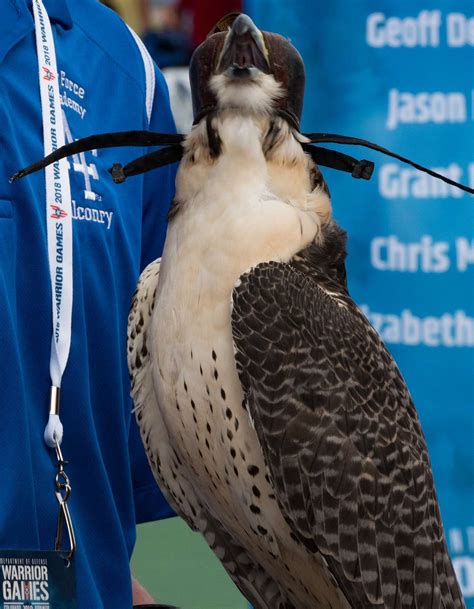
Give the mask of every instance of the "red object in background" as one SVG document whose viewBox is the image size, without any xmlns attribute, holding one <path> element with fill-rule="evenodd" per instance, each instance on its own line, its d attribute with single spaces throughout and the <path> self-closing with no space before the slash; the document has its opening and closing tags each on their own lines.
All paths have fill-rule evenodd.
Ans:
<svg viewBox="0 0 474 609">
<path fill-rule="evenodd" d="M 237 11 L 242 11 L 242 0 L 180 0 L 179 5 L 180 9 L 191 14 L 192 22 L 192 40 L 194 48 L 200 44 L 206 37 L 209 32 L 219 19 L 230 12 Z"/>
</svg>

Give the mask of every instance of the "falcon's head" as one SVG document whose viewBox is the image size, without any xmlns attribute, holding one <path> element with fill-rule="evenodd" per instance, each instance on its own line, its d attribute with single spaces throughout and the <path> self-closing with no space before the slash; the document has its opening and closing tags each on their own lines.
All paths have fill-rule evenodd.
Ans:
<svg viewBox="0 0 474 609">
<path fill-rule="evenodd" d="M 251 112 L 275 114 L 282 116 L 291 126 L 299 130 L 299 122 L 301 115 L 304 90 L 304 66 L 301 56 L 288 40 L 278 34 L 260 31 L 246 14 L 233 13 L 222 19 L 215 27 L 204 42 L 196 49 L 191 60 L 190 73 L 195 123 L 211 112 L 232 108 L 242 113 Z"/>
<path fill-rule="evenodd" d="M 194 125 L 183 146 L 185 151 L 176 182 L 176 198 L 182 201 L 192 200 L 210 177 L 215 162 L 224 152 L 231 161 L 232 170 L 229 176 L 237 182 L 250 166 L 252 175 L 261 177 L 258 188 L 266 189 L 279 199 L 299 208 L 315 213 L 326 220 L 330 215 L 330 199 L 323 177 L 312 157 L 303 146 L 311 141 L 300 132 L 299 124 L 302 110 L 305 78 L 304 65 L 301 56 L 288 40 L 278 34 L 259 30 L 247 14 L 233 13 L 221 19 L 201 45 L 195 51 L 190 63 L 190 78 L 193 101 Z M 212 178 L 217 179 L 214 171 Z"/>
</svg>

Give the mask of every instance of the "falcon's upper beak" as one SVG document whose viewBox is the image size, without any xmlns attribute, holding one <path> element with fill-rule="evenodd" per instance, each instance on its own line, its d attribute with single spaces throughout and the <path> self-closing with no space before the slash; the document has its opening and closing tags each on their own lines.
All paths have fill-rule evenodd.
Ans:
<svg viewBox="0 0 474 609">
<path fill-rule="evenodd" d="M 258 72 L 271 73 L 268 57 L 268 52 L 266 48 L 263 36 L 261 32 L 247 15 L 241 13 L 235 20 L 227 36 L 217 69 L 217 73 L 223 73 L 232 78 L 248 78 L 253 76 Z"/>
</svg>

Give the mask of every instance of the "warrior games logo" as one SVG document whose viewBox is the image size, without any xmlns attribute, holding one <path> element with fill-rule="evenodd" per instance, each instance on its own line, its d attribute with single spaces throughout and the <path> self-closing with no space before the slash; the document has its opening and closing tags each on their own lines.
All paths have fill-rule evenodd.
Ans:
<svg viewBox="0 0 474 609">
<path fill-rule="evenodd" d="M 2 589 L 3 607 L 6 609 L 50 609 L 50 600 L 47 561 L 45 558 L 12 558 L 0 557 L 0 564 L 2 579 Z"/>
<path fill-rule="evenodd" d="M 66 217 L 67 217 L 67 213 L 58 206 L 56 205 L 50 205 L 52 212 L 50 217 L 54 219 L 62 219 Z"/>
<path fill-rule="evenodd" d="M 47 67 L 43 66 L 42 68 L 44 72 L 43 76 L 43 80 L 51 81 L 55 79 L 55 76 L 53 72 Z"/>
</svg>

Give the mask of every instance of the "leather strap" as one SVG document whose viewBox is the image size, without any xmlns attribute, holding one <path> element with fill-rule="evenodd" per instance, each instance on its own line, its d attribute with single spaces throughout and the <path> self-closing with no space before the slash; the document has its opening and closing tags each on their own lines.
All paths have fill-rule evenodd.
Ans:
<svg viewBox="0 0 474 609">
<path fill-rule="evenodd" d="M 126 131 L 90 136 L 65 145 L 43 159 L 16 173 L 9 181 L 15 181 L 67 156 L 94 149 L 124 146 L 164 146 L 160 149 L 138 158 L 123 167 L 116 163 L 110 170 L 114 180 L 119 183 L 132 176 L 179 161 L 183 153 L 182 143 L 187 136 L 180 134 L 168 134 L 146 131 Z M 338 151 L 310 145 L 316 143 L 330 143 L 363 146 L 404 162 L 419 170 L 473 195 L 474 189 L 455 181 L 409 159 L 365 139 L 328 133 L 309 133 L 304 135 L 312 142 L 302 144 L 303 148 L 314 160 L 319 165 L 350 173 L 355 178 L 370 179 L 374 169 L 374 162 L 366 160 L 359 160 Z M 219 149 L 217 140 L 213 142 L 214 151 Z"/>
</svg>

